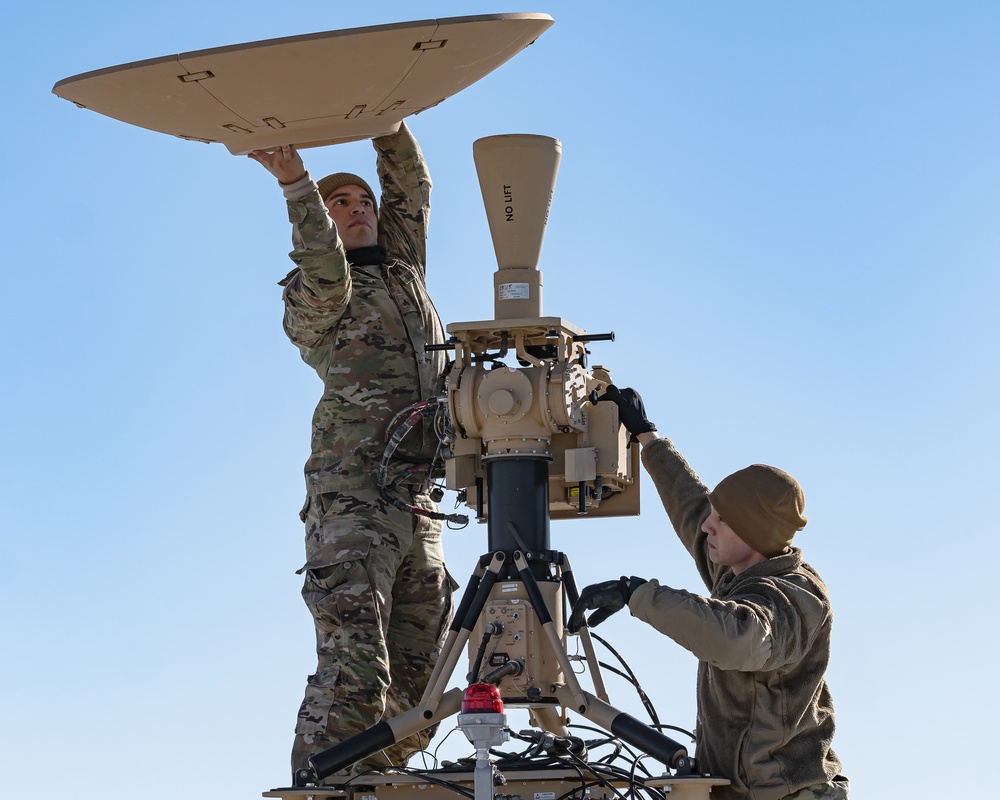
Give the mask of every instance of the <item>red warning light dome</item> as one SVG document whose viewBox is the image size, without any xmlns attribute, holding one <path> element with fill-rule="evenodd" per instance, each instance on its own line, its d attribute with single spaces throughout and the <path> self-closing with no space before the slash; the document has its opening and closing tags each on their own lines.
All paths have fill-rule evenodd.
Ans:
<svg viewBox="0 0 1000 800">
<path fill-rule="evenodd" d="M 499 690 L 495 685 L 484 683 L 477 683 L 468 687 L 465 692 L 462 705 L 461 713 L 465 714 L 472 713 L 504 713 L 504 707 Z"/>
</svg>

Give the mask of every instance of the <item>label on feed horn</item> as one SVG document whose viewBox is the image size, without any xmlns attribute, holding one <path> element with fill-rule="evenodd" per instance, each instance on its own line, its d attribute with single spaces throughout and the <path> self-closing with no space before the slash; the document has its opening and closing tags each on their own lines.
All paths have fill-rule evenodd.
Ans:
<svg viewBox="0 0 1000 800">
<path fill-rule="evenodd" d="M 507 300 L 530 299 L 530 285 L 527 283 L 508 283 L 498 285 L 498 296 L 500 300 Z"/>
</svg>

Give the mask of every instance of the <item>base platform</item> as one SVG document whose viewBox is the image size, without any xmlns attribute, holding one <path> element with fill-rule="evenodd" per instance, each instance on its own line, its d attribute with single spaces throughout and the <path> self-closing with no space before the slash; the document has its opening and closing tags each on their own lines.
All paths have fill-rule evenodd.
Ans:
<svg viewBox="0 0 1000 800">
<path fill-rule="evenodd" d="M 669 794 L 671 800 L 710 800 L 712 787 L 729 785 L 728 779 L 711 776 L 674 776 L 648 777 L 636 776 L 634 786 L 626 776 L 608 774 L 596 764 L 590 769 L 565 767 L 541 768 L 507 768 L 496 764 L 507 783 L 496 787 L 496 797 L 505 800 L 618 800 L 634 795 L 638 785 L 651 787 Z M 347 783 L 339 785 L 279 788 L 263 793 L 263 797 L 287 800 L 322 800 L 326 798 L 346 798 L 353 800 L 453 800 L 457 797 L 474 797 L 474 774 L 472 770 L 441 769 L 421 772 L 402 772 L 398 774 L 374 774 L 358 777 Z"/>
</svg>

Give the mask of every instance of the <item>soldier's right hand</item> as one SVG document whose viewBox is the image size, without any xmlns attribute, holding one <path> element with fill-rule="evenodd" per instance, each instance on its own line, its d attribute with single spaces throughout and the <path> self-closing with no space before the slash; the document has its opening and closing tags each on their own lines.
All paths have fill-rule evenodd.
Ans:
<svg viewBox="0 0 1000 800">
<path fill-rule="evenodd" d="M 630 577 L 623 576 L 618 579 L 590 585 L 583 589 L 573 608 L 567 627 L 570 633 L 577 633 L 583 626 L 585 618 L 589 627 L 596 626 L 618 611 L 627 606 L 634 591 L 647 582 L 645 579 L 634 576 Z M 586 619 L 587 610 L 593 610 L 592 614 Z"/>
<path fill-rule="evenodd" d="M 260 163 L 283 184 L 292 184 L 305 176 L 306 172 L 302 159 L 294 145 L 276 146 L 272 151 L 264 150 L 255 150 L 248 153 L 248 157 Z"/>
</svg>

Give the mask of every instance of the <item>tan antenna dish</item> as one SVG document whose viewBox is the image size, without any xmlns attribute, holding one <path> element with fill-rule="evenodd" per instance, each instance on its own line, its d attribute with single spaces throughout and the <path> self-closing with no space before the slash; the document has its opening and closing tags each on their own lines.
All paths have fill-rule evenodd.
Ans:
<svg viewBox="0 0 1000 800">
<path fill-rule="evenodd" d="M 234 155 L 287 143 L 307 147 L 369 138 L 396 131 L 402 119 L 436 105 L 487 75 L 529 45 L 555 22 L 547 13 L 512 13 L 427 20 L 309 34 L 178 54 L 102 69 L 63 79 L 54 85 L 53 93 L 82 107 L 131 124 L 195 141 L 220 142 Z"/>
</svg>

